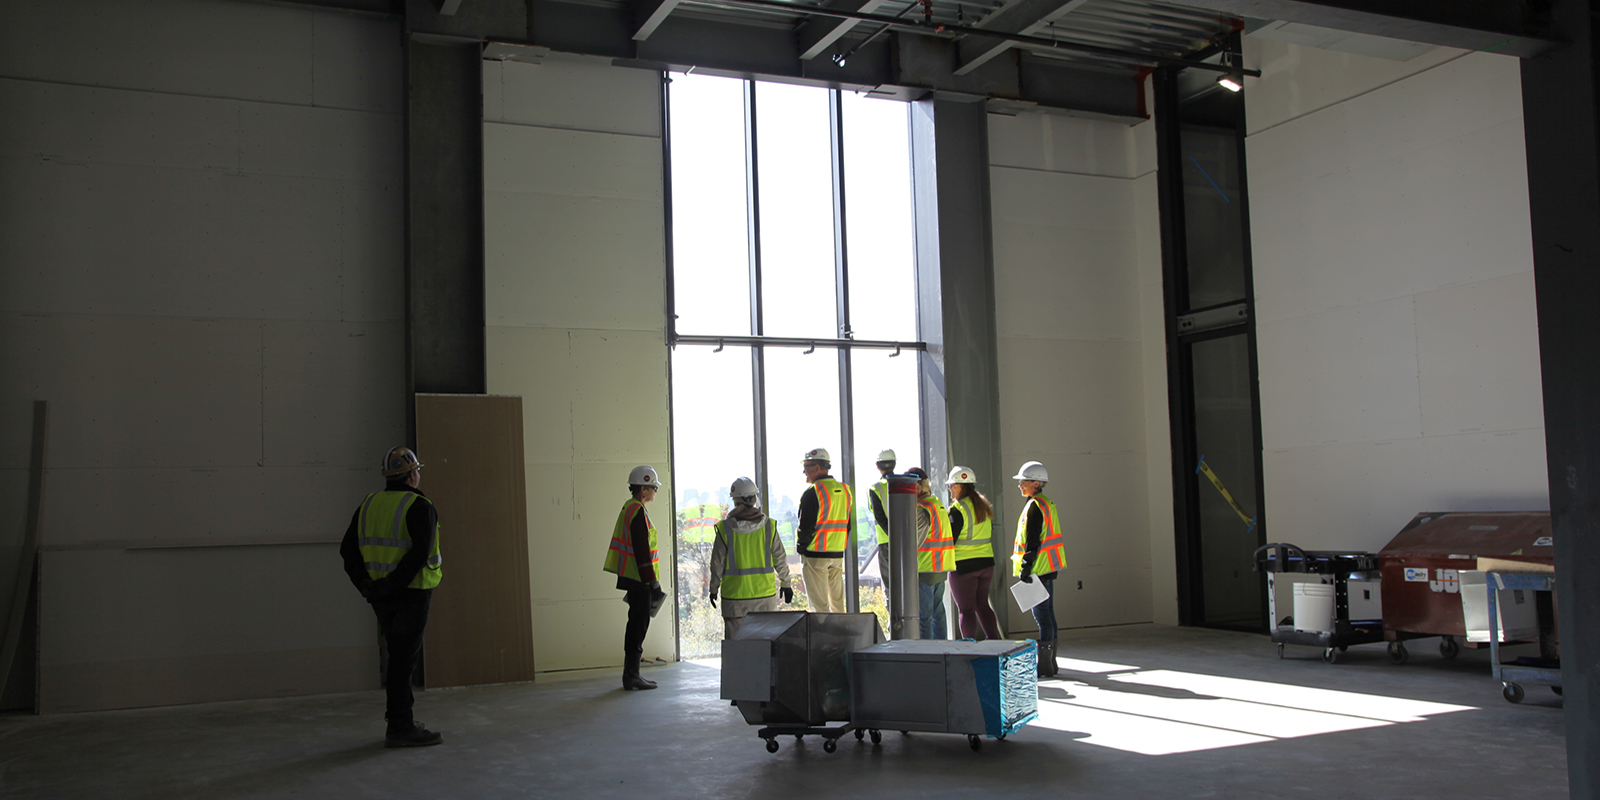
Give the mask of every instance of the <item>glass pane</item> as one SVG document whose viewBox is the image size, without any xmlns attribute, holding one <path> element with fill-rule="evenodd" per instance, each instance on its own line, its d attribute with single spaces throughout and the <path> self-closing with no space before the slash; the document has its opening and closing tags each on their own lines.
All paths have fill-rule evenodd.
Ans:
<svg viewBox="0 0 1600 800">
<path fill-rule="evenodd" d="M 1238 135 L 1235 130 L 1183 124 L 1181 128 L 1183 163 L 1184 208 L 1189 291 L 1188 309 L 1196 309 L 1244 300 L 1246 296 L 1244 261 L 1244 225 L 1241 196 L 1241 167 L 1239 163 Z"/>
<path fill-rule="evenodd" d="M 885 449 L 895 450 L 897 457 L 897 470 L 903 471 L 921 463 L 920 412 L 917 377 L 917 354 L 912 351 L 904 351 L 897 357 L 890 351 L 863 350 L 852 352 L 852 381 L 858 517 L 858 557 L 863 569 L 859 584 L 861 610 L 877 612 L 885 631 L 890 629 L 880 569 L 884 566 L 876 559 L 877 525 L 870 508 L 869 489 L 879 478 L 875 463 L 877 454 Z"/>
<path fill-rule="evenodd" d="M 680 651 L 682 658 L 717 657 L 724 630 L 720 612 L 708 605 L 709 559 L 714 527 L 727 511 L 729 487 L 737 477 L 754 477 L 754 438 L 750 349 L 730 346 L 717 353 L 710 347 L 679 345 L 673 352 L 673 489 L 675 493 Z"/>
<path fill-rule="evenodd" d="M 914 227 L 910 164 L 908 107 L 905 103 L 843 92 L 843 114 L 847 248 L 850 289 L 850 324 L 857 338 L 907 341 L 916 340 L 914 277 Z"/>
<path fill-rule="evenodd" d="M 779 531 L 788 552 L 797 604 L 802 608 L 804 591 L 795 539 L 799 500 L 808 487 L 801 467 L 804 454 L 813 448 L 826 448 L 835 459 L 839 458 L 840 430 L 837 350 L 819 349 L 808 355 L 799 349 L 771 347 L 765 348 L 768 476 L 772 500 L 768 511 L 778 523 Z M 841 477 L 841 464 L 835 460 L 832 475 Z"/>
<path fill-rule="evenodd" d="M 749 266 L 744 133 L 744 81 L 700 75 L 673 75 L 670 90 L 674 297 L 678 333 L 747 335 L 751 333 L 749 307 Z"/>
<path fill-rule="evenodd" d="M 756 95 L 764 334 L 779 336 L 837 337 L 832 190 L 832 159 L 827 89 L 757 82 Z"/>
<path fill-rule="evenodd" d="M 1247 514 L 1254 518 L 1260 509 L 1256 491 L 1255 452 L 1249 372 L 1248 339 L 1244 333 L 1191 344 L 1196 445 L 1204 460 Z M 1204 601 L 1204 625 L 1234 625 L 1255 629 L 1264 626 L 1265 598 L 1261 576 L 1250 569 L 1253 552 L 1262 542 L 1261 530 L 1240 517 L 1204 475 L 1198 480 L 1198 502 Z"/>
</svg>

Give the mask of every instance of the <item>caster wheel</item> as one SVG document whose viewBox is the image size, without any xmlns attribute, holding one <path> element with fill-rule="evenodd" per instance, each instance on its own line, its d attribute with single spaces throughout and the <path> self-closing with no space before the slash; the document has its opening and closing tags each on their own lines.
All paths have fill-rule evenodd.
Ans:
<svg viewBox="0 0 1600 800">
<path fill-rule="evenodd" d="M 766 748 L 769 753 L 776 753 L 779 749 L 779 743 L 774 739 L 766 739 Z"/>
<path fill-rule="evenodd" d="M 1407 662 L 1409 657 L 1409 653 L 1403 642 L 1396 641 L 1388 644 L 1387 652 L 1390 660 L 1396 664 L 1403 664 Z"/>
<path fill-rule="evenodd" d="M 865 733 L 862 729 L 858 729 L 854 731 L 855 737 L 858 741 L 863 740 Z"/>
<path fill-rule="evenodd" d="M 1338 647 L 1339 652 L 1343 653 L 1347 651 L 1348 650 L 1348 646 L 1344 646 L 1342 645 Z"/>
<path fill-rule="evenodd" d="M 1006 739 L 1006 734 L 1002 734 L 997 737 L 998 742 L 999 741 L 1005 741 Z"/>
<path fill-rule="evenodd" d="M 969 735 L 968 739 L 969 747 L 974 751 L 980 751 L 982 742 L 980 737 L 975 735 Z"/>
<path fill-rule="evenodd" d="M 1277 656 L 1280 660 L 1284 657 L 1285 645 L 1282 643 L 1278 643 L 1276 647 L 1277 651 Z"/>
<path fill-rule="evenodd" d="M 795 734 L 794 738 L 798 742 L 802 741 L 803 739 L 803 735 L 801 734 Z"/>
<path fill-rule="evenodd" d="M 1559 686 L 1552 686 L 1551 688 L 1554 693 L 1558 696 L 1563 696 L 1563 687 Z"/>
<path fill-rule="evenodd" d="M 1325 648 L 1322 654 L 1322 659 L 1325 663 L 1332 664 L 1337 662 L 1339 651 L 1333 647 Z"/>
<path fill-rule="evenodd" d="M 909 735 L 909 731 L 905 730 L 900 730 L 902 731 L 898 731 L 904 736 Z"/>
<path fill-rule="evenodd" d="M 1456 658 L 1461 652 L 1461 644 L 1452 636 L 1446 636 L 1441 639 L 1439 647 L 1441 657 L 1448 660 Z"/>
<path fill-rule="evenodd" d="M 875 729 L 870 731 L 871 742 L 876 745 L 881 743 L 882 737 L 881 732 Z"/>
<path fill-rule="evenodd" d="M 1520 685 L 1515 683 L 1506 683 L 1503 689 L 1503 696 L 1508 702 L 1515 703 L 1521 703 L 1525 696 L 1524 691 Z"/>
<path fill-rule="evenodd" d="M 833 739 L 824 739 L 823 748 L 826 753 L 832 753 L 836 751 L 837 747 L 837 742 Z"/>
</svg>

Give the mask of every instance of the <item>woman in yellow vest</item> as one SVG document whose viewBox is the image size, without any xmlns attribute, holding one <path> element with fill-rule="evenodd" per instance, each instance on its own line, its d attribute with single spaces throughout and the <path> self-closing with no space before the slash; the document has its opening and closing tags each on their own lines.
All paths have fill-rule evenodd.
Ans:
<svg viewBox="0 0 1600 800">
<path fill-rule="evenodd" d="M 949 579 L 952 596 L 958 612 L 958 625 L 962 637 L 974 639 L 1001 639 L 996 616 L 989 599 L 995 562 L 992 541 L 993 506 L 975 486 L 975 475 L 970 468 L 956 466 L 951 470 L 947 483 L 950 494 L 949 520 L 955 546 L 954 554 L 955 568 Z"/>
<path fill-rule="evenodd" d="M 913 468 L 905 473 L 919 477 L 917 521 L 919 587 L 919 619 L 920 639 L 948 639 L 947 620 L 944 605 L 944 592 L 947 572 L 954 566 L 954 544 L 950 531 L 950 521 L 944 506 L 933 493 L 926 472 L 920 468 Z"/>
<path fill-rule="evenodd" d="M 729 494 L 735 505 L 716 527 L 709 567 L 709 602 L 717 608 L 720 589 L 726 639 L 732 639 L 746 615 L 752 612 L 776 611 L 780 593 L 784 603 L 791 603 L 793 598 L 786 552 L 776 529 L 776 523 L 761 510 L 757 488 L 752 479 L 741 477 L 733 482 Z"/>
<path fill-rule="evenodd" d="M 654 469 L 648 466 L 638 466 L 631 471 L 629 479 L 631 498 L 624 503 L 614 527 L 603 569 L 617 575 L 616 587 L 625 591 L 628 614 L 624 640 L 625 657 L 622 683 L 625 690 L 655 689 L 658 684 L 639 675 L 642 648 L 650 620 L 665 598 L 656 571 L 658 558 L 657 534 L 643 506 L 653 500 L 661 485 Z"/>
<path fill-rule="evenodd" d="M 1024 464 L 1014 478 L 1018 482 L 1020 494 L 1027 499 L 1018 521 L 1012 571 L 1025 583 L 1038 579 L 1047 591 L 1047 598 L 1031 610 L 1039 629 L 1039 654 L 1038 671 L 1040 676 L 1053 677 L 1057 671 L 1055 656 L 1058 630 L 1054 606 L 1054 583 L 1058 571 L 1066 566 L 1064 558 L 1064 539 L 1056 506 L 1042 493 L 1049 477 L 1046 468 L 1039 462 L 1031 461 Z"/>
</svg>

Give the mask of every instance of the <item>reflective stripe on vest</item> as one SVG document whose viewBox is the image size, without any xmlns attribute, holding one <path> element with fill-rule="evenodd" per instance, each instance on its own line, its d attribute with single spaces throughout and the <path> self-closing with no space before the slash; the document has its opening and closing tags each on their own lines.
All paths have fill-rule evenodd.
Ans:
<svg viewBox="0 0 1600 800">
<path fill-rule="evenodd" d="M 844 552 L 853 506 L 853 496 L 849 487 L 830 477 L 825 477 L 815 482 L 814 489 L 818 498 L 818 508 L 814 537 L 808 549 L 813 552 Z"/>
<path fill-rule="evenodd" d="M 754 531 L 743 533 L 733 530 L 726 519 L 718 524 L 716 533 L 727 545 L 727 560 L 720 587 L 720 595 L 726 599 L 752 599 L 770 597 L 777 593 L 777 585 L 772 555 L 772 545 L 777 536 L 776 524 L 770 517 L 764 526 Z"/>
<path fill-rule="evenodd" d="M 948 515 L 941 501 L 936 497 L 929 496 L 918 500 L 920 506 L 929 513 L 930 525 L 928 536 L 918 547 L 918 565 L 920 573 L 939 573 L 946 572 L 954 568 L 954 546 Z"/>
<path fill-rule="evenodd" d="M 385 577 L 396 570 L 401 559 L 412 550 L 413 542 L 406 519 L 407 512 L 418 501 L 429 502 L 416 492 L 387 490 L 367 495 L 359 511 L 358 544 L 368 576 L 374 580 Z M 432 589 L 440 583 L 442 576 L 442 557 L 440 551 L 440 526 L 435 522 L 432 548 L 425 565 L 408 584 L 407 588 Z"/>
<path fill-rule="evenodd" d="M 638 559 L 634 553 L 630 530 L 635 515 L 643 514 L 646 522 L 650 562 L 653 568 L 658 563 L 657 534 L 641 501 L 630 497 L 624 504 L 619 514 L 603 565 L 603 570 L 637 581 L 641 581 L 638 566 Z"/>
<path fill-rule="evenodd" d="M 889 512 L 888 486 L 886 477 L 872 486 L 870 490 L 871 495 L 877 498 L 887 520 Z M 880 527 L 877 531 L 877 542 L 881 545 L 889 544 L 889 530 L 885 527 Z M 876 519 L 874 515 L 873 519 L 876 526 Z"/>
<path fill-rule="evenodd" d="M 1040 534 L 1040 547 L 1029 573 L 1035 575 L 1052 573 L 1066 567 L 1064 556 L 1064 536 L 1060 528 L 1058 512 L 1055 504 L 1042 494 L 1037 494 L 1025 505 L 1018 522 L 1013 558 L 1013 575 L 1021 576 L 1022 562 L 1026 554 L 1027 541 L 1027 520 L 1030 507 L 1037 507 L 1042 511 L 1043 523 Z"/>
<path fill-rule="evenodd" d="M 993 558 L 992 539 L 992 517 L 976 523 L 975 505 L 970 498 L 964 497 L 956 503 L 963 517 L 963 529 L 956 541 L 954 558 L 957 562 L 978 558 Z"/>
</svg>

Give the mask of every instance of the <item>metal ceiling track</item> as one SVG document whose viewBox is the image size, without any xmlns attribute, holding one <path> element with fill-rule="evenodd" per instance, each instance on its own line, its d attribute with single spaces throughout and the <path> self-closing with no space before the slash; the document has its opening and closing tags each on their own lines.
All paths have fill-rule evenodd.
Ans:
<svg viewBox="0 0 1600 800">
<path fill-rule="evenodd" d="M 1045 48 L 1084 53 L 1137 65 L 1156 64 L 1197 69 L 1226 74 L 1242 74 L 1254 77 L 1260 77 L 1260 70 L 1239 68 L 1187 58 L 1160 55 L 1065 41 L 1043 37 L 948 23 L 928 24 L 904 17 L 803 6 L 781 0 L 689 0 L 693 5 L 770 10 L 810 17 L 824 17 L 876 23 L 897 30 L 942 38 L 942 34 L 981 36 Z"/>
</svg>

